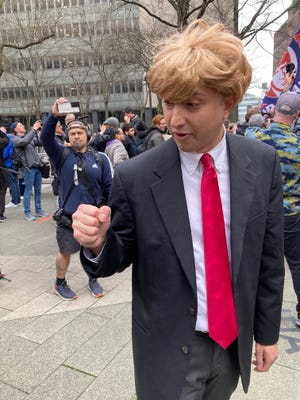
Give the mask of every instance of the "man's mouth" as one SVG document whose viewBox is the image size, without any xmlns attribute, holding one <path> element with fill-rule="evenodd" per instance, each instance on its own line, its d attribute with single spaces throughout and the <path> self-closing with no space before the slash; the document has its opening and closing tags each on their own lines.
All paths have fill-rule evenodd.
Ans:
<svg viewBox="0 0 300 400">
<path fill-rule="evenodd" d="M 178 138 L 183 138 L 189 136 L 189 135 L 188 133 L 180 132 L 173 132 L 173 135 Z"/>
</svg>

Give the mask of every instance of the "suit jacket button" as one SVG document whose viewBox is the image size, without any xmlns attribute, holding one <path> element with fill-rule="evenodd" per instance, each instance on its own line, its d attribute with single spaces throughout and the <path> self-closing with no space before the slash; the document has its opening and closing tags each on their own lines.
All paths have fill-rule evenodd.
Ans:
<svg viewBox="0 0 300 400">
<path fill-rule="evenodd" d="M 190 309 L 189 307 L 189 311 L 191 315 L 195 315 L 195 309 L 191 307 Z"/>
<path fill-rule="evenodd" d="M 181 349 L 184 354 L 188 354 L 189 353 L 189 349 L 187 345 L 186 347 L 185 345 L 181 347 Z"/>
</svg>

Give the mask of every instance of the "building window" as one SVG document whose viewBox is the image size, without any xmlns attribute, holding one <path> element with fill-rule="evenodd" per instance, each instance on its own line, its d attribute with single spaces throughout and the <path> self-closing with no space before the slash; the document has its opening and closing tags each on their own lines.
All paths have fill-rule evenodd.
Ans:
<svg viewBox="0 0 300 400">
<path fill-rule="evenodd" d="M 134 81 L 130 81 L 129 84 L 129 93 L 135 93 L 135 82 Z"/>
<path fill-rule="evenodd" d="M 53 87 L 49 87 L 49 97 L 55 98 L 56 96 L 55 92 L 55 88 Z"/>
<path fill-rule="evenodd" d="M 61 67 L 64 68 L 68 68 L 68 61 L 66 57 L 63 57 L 61 60 Z"/>
<path fill-rule="evenodd" d="M 122 82 L 122 93 L 128 93 L 128 83 L 126 82 Z"/>
<path fill-rule="evenodd" d="M 74 23 L 73 21 L 73 35 L 74 37 L 78 37 L 79 35 L 79 23 Z"/>
<path fill-rule="evenodd" d="M 64 38 L 64 29 L 61 25 L 60 27 L 57 27 L 57 36 L 60 38 Z"/>
<path fill-rule="evenodd" d="M 142 93 L 143 91 L 143 82 L 141 80 L 137 80 L 136 83 L 136 91 Z"/>
<path fill-rule="evenodd" d="M 69 85 L 65 85 L 63 88 L 64 93 L 64 97 L 68 98 L 69 96 L 70 98 L 70 90 Z"/>
<path fill-rule="evenodd" d="M 57 97 L 63 97 L 63 91 L 61 86 L 56 86 L 56 91 Z"/>
<path fill-rule="evenodd" d="M 7 100 L 8 98 L 8 94 L 7 89 L 2 89 L 2 99 Z"/>
<path fill-rule="evenodd" d="M 54 57 L 53 62 L 54 69 L 60 69 L 60 62 L 59 58 L 55 58 Z"/>
<path fill-rule="evenodd" d="M 23 88 L 22 90 L 21 88 L 22 97 L 23 99 L 27 99 L 28 97 L 28 93 L 27 88 Z"/>
<path fill-rule="evenodd" d="M 71 87 L 70 89 L 70 93 L 72 97 L 76 97 L 77 95 L 77 88 L 75 87 Z"/>
<path fill-rule="evenodd" d="M 17 88 L 15 90 L 15 95 L 16 99 L 20 99 L 21 97 L 21 90 Z"/>
<path fill-rule="evenodd" d="M 87 23 L 85 22 L 81 22 L 81 34 L 82 36 L 86 36 L 87 34 Z"/>
<path fill-rule="evenodd" d="M 117 93 L 121 93 L 121 82 L 114 82 L 115 89 L 114 92 Z"/>
<path fill-rule="evenodd" d="M 51 58 L 46 58 L 45 62 L 44 60 L 44 65 L 46 69 L 53 69 L 52 60 Z"/>
</svg>

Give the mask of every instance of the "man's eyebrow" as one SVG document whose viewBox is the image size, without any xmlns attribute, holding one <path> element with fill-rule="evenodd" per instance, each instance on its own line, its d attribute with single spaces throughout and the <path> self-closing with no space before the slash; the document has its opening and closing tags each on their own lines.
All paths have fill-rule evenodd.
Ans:
<svg viewBox="0 0 300 400">
<path fill-rule="evenodd" d="M 191 97 L 191 98 L 196 97 L 206 97 L 206 94 L 200 91 L 198 91 L 194 93 L 193 94 Z"/>
</svg>

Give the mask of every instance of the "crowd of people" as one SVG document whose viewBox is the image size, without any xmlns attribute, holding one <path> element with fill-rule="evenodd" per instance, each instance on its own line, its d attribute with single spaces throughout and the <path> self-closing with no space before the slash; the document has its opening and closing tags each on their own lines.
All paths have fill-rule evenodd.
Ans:
<svg viewBox="0 0 300 400">
<path fill-rule="evenodd" d="M 0 222 L 5 220 L 5 192 L 9 185 L 12 208 L 21 203 L 17 174 L 21 167 L 25 186 L 23 198 L 24 216 L 29 222 L 48 215 L 41 206 L 41 177 L 37 147 L 42 145 L 48 156 L 57 180 L 58 208 L 53 217 L 56 222 L 56 238 L 58 247 L 54 292 L 64 300 L 74 300 L 78 297 L 65 280 L 73 253 L 80 252 L 80 260 L 88 278 L 88 286 L 93 296 L 100 299 L 104 292 L 98 278 L 109 276 L 132 266 L 132 286 L 133 347 L 137 398 L 145 400 L 159 399 L 174 400 L 229 400 L 240 378 L 245 392 L 249 387 L 253 339 L 255 343 L 254 364 L 256 372 L 267 372 L 277 358 L 284 278 L 284 256 L 291 271 L 296 298 L 296 325 L 300 327 L 300 175 L 300 138 L 293 130 L 300 111 L 300 95 L 286 90 L 280 95 L 273 115 L 265 115 L 255 107 L 248 111 L 244 123 L 238 124 L 229 121 L 230 113 L 243 97 L 251 80 L 251 67 L 244 53 L 241 41 L 230 33 L 220 24 L 208 24 L 202 20 L 192 22 L 184 31 L 168 38 L 158 52 L 148 73 L 150 87 L 163 101 L 163 113 L 155 116 L 149 129 L 130 107 L 124 110 L 124 123 L 114 116 L 108 117 L 97 132 L 92 134 L 88 126 L 74 115 L 64 115 L 65 131 L 58 107 L 68 99 L 58 98 L 42 127 L 37 120 L 27 134 L 21 122 L 12 123 L 10 137 L 2 127 L 0 133 L 1 170 L 0 201 Z M 30 198 L 34 187 L 35 214 L 31 212 Z"/>
<path fill-rule="evenodd" d="M 42 122 L 38 119 L 27 132 L 23 122 L 15 121 L 8 127 L 0 127 L 3 145 L 0 153 L 2 162 L 1 173 L 0 218 L 0 222 L 6 222 L 5 209 L 19 207 L 23 202 L 25 220 L 35 221 L 37 217 L 47 217 L 48 213 L 42 209 L 41 196 L 42 173 L 44 152 L 40 137 Z M 124 111 L 124 122 L 120 123 L 118 118 L 112 116 L 106 119 L 97 132 L 91 133 L 90 126 L 86 126 L 88 134 L 88 147 L 95 150 L 107 154 L 113 168 L 121 162 L 139 154 L 154 147 L 170 137 L 162 114 L 155 115 L 149 128 L 147 128 L 143 121 L 127 107 Z M 61 115 L 55 128 L 55 138 L 57 142 L 65 147 L 71 147 L 66 128 L 70 122 L 77 119 L 73 113 L 65 116 Z M 50 158 L 50 175 L 55 176 L 57 172 Z M 34 196 L 35 213 L 31 211 L 30 197 Z M 9 190 L 10 201 L 5 204 L 6 195 Z"/>
</svg>

